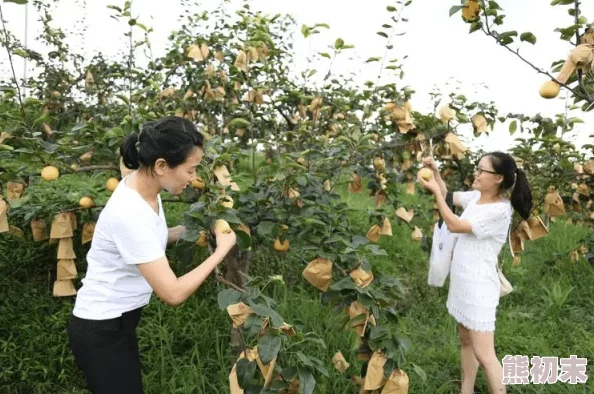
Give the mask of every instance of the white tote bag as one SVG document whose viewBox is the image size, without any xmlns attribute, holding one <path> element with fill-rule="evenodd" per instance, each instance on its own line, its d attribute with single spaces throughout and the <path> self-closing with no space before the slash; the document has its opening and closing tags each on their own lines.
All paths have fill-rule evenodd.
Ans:
<svg viewBox="0 0 594 394">
<path fill-rule="evenodd" d="M 434 225 L 428 277 L 428 285 L 435 287 L 442 287 L 450 271 L 454 250 L 457 240 L 457 234 L 451 233 L 442 218 Z M 453 193 L 448 192 L 446 196 L 446 203 L 449 208 L 453 210 Z"/>
<path fill-rule="evenodd" d="M 435 223 L 434 227 L 432 249 L 431 247 L 430 263 L 428 277 L 428 285 L 435 287 L 442 287 L 450 271 L 454 249 L 457 241 L 457 236 L 449 231 L 445 223 Z"/>
</svg>

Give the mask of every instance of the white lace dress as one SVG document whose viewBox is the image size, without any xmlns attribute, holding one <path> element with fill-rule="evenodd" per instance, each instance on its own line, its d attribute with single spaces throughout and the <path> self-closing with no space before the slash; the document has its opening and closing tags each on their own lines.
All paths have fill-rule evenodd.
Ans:
<svg viewBox="0 0 594 394">
<path fill-rule="evenodd" d="M 497 269 L 498 255 L 506 240 L 512 215 L 512 207 L 508 200 L 487 204 L 476 204 L 480 197 L 480 192 L 476 191 L 456 192 L 459 201 L 464 210 L 460 219 L 469 221 L 473 232 L 460 234 L 455 248 L 450 272 L 449 291 L 446 305 L 449 313 L 466 328 L 476 331 L 495 331 L 496 309 L 499 303 L 500 285 Z"/>
</svg>

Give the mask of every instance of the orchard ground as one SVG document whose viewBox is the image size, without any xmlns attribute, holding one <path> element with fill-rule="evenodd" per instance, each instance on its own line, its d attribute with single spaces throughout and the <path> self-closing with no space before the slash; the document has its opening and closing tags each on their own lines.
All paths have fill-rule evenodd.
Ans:
<svg viewBox="0 0 594 394">
<path fill-rule="evenodd" d="M 507 387 L 509 393 L 590 393 L 594 387 L 594 313 L 594 270 L 584 258 L 572 263 L 568 255 L 588 233 L 587 228 L 565 224 L 562 219 L 550 224 L 550 236 L 528 243 L 519 266 L 512 267 L 510 253 L 505 251 L 505 273 L 515 289 L 512 294 L 501 299 L 495 337 L 497 355 L 501 359 L 506 355 L 551 356 L 562 358 L 572 355 L 589 358 L 587 384 L 521 385 Z M 55 275 L 55 245 L 15 239 L 8 234 L 0 234 L 0 256 L 9 256 L 7 264 L 0 264 L 0 282 L 4 291 L 0 301 L 0 392 L 4 394 L 29 393 L 88 393 L 68 347 L 65 326 L 73 304 L 73 297 L 52 298 L 52 286 Z M 146 393 L 228 393 L 228 377 L 233 361 L 229 348 L 230 318 L 217 305 L 217 292 L 225 287 L 211 279 L 180 307 L 171 309 L 155 297 L 145 309 L 138 333 L 142 356 Z M 417 242 L 412 242 L 409 228 L 403 223 L 393 226 L 394 237 L 381 237 L 379 243 L 389 255 L 377 257 L 375 268 L 400 278 L 407 292 L 396 308 L 401 315 L 398 326 L 388 326 L 410 341 L 410 349 L 406 352 L 407 363 L 402 367 L 410 377 L 410 393 L 457 393 L 460 375 L 459 346 L 455 322 L 446 312 L 447 286 L 437 289 L 426 286 L 428 257 Z M 347 378 L 361 374 L 361 364 L 355 355 L 359 340 L 355 333 L 337 328 L 342 317 L 332 315 L 318 293 L 300 277 L 303 266 L 284 267 L 282 254 L 275 252 L 271 249 L 254 256 L 252 267 L 260 275 L 283 273 L 286 286 L 274 285 L 273 296 L 278 302 L 277 310 L 286 320 L 304 332 L 315 332 L 325 341 L 326 348 L 310 343 L 301 348 L 324 362 L 330 378 L 319 377 L 316 393 L 357 393 L 359 388 Z M 364 235 L 368 228 L 366 210 L 373 207 L 373 198 L 364 193 L 347 193 L 346 183 L 338 186 L 343 199 L 358 211 L 351 217 Z M 67 182 L 70 187 L 97 190 L 103 187 L 108 174 L 84 175 L 62 177 L 58 182 Z M 184 203 L 167 203 L 165 207 L 169 226 L 177 224 L 187 207 Z M 431 201 L 419 191 L 417 196 L 406 196 L 404 203 L 424 207 L 425 212 L 417 211 L 418 215 L 431 215 Z M 341 350 L 351 366 L 344 375 L 334 369 L 331 356 Z M 84 258 L 88 246 L 77 248 L 78 286 L 86 268 Z M 192 267 L 182 265 L 173 248 L 169 253 L 171 263 L 178 276 Z M 485 376 L 479 371 L 476 393 L 488 393 Z M 29 188 L 28 194 L 35 195 L 50 187 L 48 183 L 36 183 Z M 244 187 L 249 178 L 241 175 L 240 167 L 233 178 Z M 205 250 L 196 254 L 193 265 L 205 256 Z M 106 201 L 107 193 L 96 198 L 97 205 Z"/>
</svg>

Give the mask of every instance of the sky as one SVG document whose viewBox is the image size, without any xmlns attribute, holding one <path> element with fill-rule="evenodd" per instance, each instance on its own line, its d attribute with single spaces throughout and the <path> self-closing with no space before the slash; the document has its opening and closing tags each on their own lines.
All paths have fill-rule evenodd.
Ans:
<svg viewBox="0 0 594 394">
<path fill-rule="evenodd" d="M 538 89 L 548 77 L 538 73 L 481 31 L 468 35 L 469 25 L 462 22 L 459 14 L 449 17 L 450 6 L 459 4 L 459 0 L 413 0 L 401 15 L 409 20 L 397 30 L 407 33 L 396 38 L 388 59 L 408 57 L 404 61 L 405 79 L 396 86 L 412 86 L 416 92 L 412 99 L 413 109 L 423 112 L 433 111 L 430 92 L 438 88 L 444 96 L 456 88 L 470 99 L 487 102 L 494 101 L 502 117 L 509 113 L 540 114 L 551 117 L 565 111 L 565 93 L 563 89 L 557 99 L 545 100 L 539 96 Z M 278 0 L 251 0 L 251 8 L 271 14 L 291 14 L 297 22 L 294 45 L 297 70 L 305 68 L 309 57 L 316 52 L 325 51 L 339 37 L 356 47 L 335 62 L 333 71 L 346 74 L 355 73 L 357 82 L 376 81 L 379 63 L 364 63 L 370 57 L 383 56 L 386 40 L 376 34 L 382 24 L 391 22 L 386 7 L 395 1 L 377 0 L 360 1 L 317 0 L 282 1 Z M 551 62 L 567 57 L 571 45 L 560 40 L 555 28 L 568 26 L 573 20 L 564 6 L 553 7 L 546 0 L 498 0 L 507 17 L 501 30 L 532 31 L 538 38 L 535 46 L 523 42 L 519 47 L 520 54 L 537 66 L 550 72 Z M 122 33 L 129 27 L 124 23 L 111 19 L 107 4 L 123 5 L 123 0 L 62 0 L 52 9 L 55 25 L 73 32 L 85 24 L 87 28 L 81 37 L 69 33 L 69 44 L 88 55 L 100 52 L 111 56 L 127 48 Z M 162 55 L 167 47 L 167 35 L 178 26 L 182 7 L 177 0 L 134 0 L 132 4 L 133 14 L 155 31 L 150 35 L 154 56 Z M 470 127 L 459 130 L 470 148 L 507 150 L 521 134 L 509 135 L 507 124 L 498 123 L 494 131 L 474 139 Z M 9 28 L 21 41 L 25 38 L 25 7 L 3 2 L 2 9 Z M 577 144 L 593 143 L 594 111 L 586 114 L 576 111 L 573 115 L 585 121 L 576 127 Z M 40 27 L 35 9 L 29 5 L 28 19 L 28 44 L 32 49 L 43 50 L 35 40 Z M 300 26 L 326 22 L 331 28 L 307 40 L 300 34 Z M 594 1 L 582 1 L 582 14 L 594 20 Z M 324 76 L 330 61 L 323 58 L 315 64 Z M 9 72 L 6 54 L 2 51 L 0 73 Z M 199 10 L 216 8 L 221 1 L 207 0 Z M 23 63 L 19 60 L 16 64 L 17 77 L 23 75 Z M 241 4 L 241 0 L 231 0 L 229 6 L 232 10 Z"/>
</svg>

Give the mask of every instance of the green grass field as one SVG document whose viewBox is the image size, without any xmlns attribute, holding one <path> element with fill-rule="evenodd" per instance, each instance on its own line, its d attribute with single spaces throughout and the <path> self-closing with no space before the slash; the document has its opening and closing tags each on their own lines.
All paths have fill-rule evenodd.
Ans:
<svg viewBox="0 0 594 394">
<path fill-rule="evenodd" d="M 587 229 L 557 222 L 551 225 L 549 236 L 528 244 L 520 266 L 512 268 L 509 256 L 505 259 L 505 272 L 516 291 L 501 299 L 495 336 L 496 350 L 500 359 L 506 355 L 547 356 L 568 357 L 573 354 L 589 358 L 588 384 L 574 385 L 569 384 L 509 386 L 509 393 L 594 393 L 594 269 L 586 261 L 570 262 L 569 253 L 587 233 Z M 73 304 L 73 298 L 52 298 L 51 293 L 53 279 L 49 272 L 55 268 L 55 246 L 16 240 L 5 234 L 0 234 L 0 285 L 2 289 L 0 300 L 0 393 L 88 393 L 66 343 L 65 324 Z M 228 393 L 228 375 L 233 361 L 228 349 L 230 321 L 226 313 L 218 308 L 216 295 L 223 286 L 210 280 L 182 306 L 171 309 L 154 297 L 145 311 L 139 329 L 146 394 L 181 393 Z M 408 291 L 398 308 L 403 313 L 398 325 L 390 327 L 412 341 L 404 368 L 410 377 L 410 394 L 457 393 L 460 374 L 458 340 L 454 321 L 447 313 L 445 306 L 447 287 L 437 289 L 426 286 L 428 258 L 417 243 L 411 241 L 409 228 L 402 224 L 393 226 L 393 238 L 381 237 L 380 244 L 389 254 L 376 260 L 376 268 L 403 279 Z M 348 377 L 359 374 L 361 365 L 356 359 L 357 339 L 353 333 L 338 328 L 339 320 L 321 301 L 321 294 L 299 278 L 301 267 L 291 267 L 281 272 L 282 258 L 254 260 L 253 267 L 295 278 L 296 285 L 274 289 L 278 310 L 286 321 L 306 332 L 314 331 L 326 342 L 326 349 L 308 343 L 304 350 L 326 362 L 330 378 L 320 377 L 316 393 L 358 393 L 358 387 L 349 381 Z M 368 228 L 366 210 L 372 206 L 374 200 L 365 194 L 349 194 L 342 191 L 343 198 L 357 211 L 352 217 L 364 235 Z M 345 376 L 340 374 L 332 367 L 331 357 L 340 349 L 351 365 Z M 177 224 L 185 206 L 181 204 L 167 204 L 166 211 L 170 224 Z M 485 377 L 480 371 L 475 393 L 488 393 Z M 181 267 L 172 254 L 172 264 L 179 275 L 191 267 Z M 78 268 L 84 272 L 84 261 L 79 253 Z"/>
</svg>

